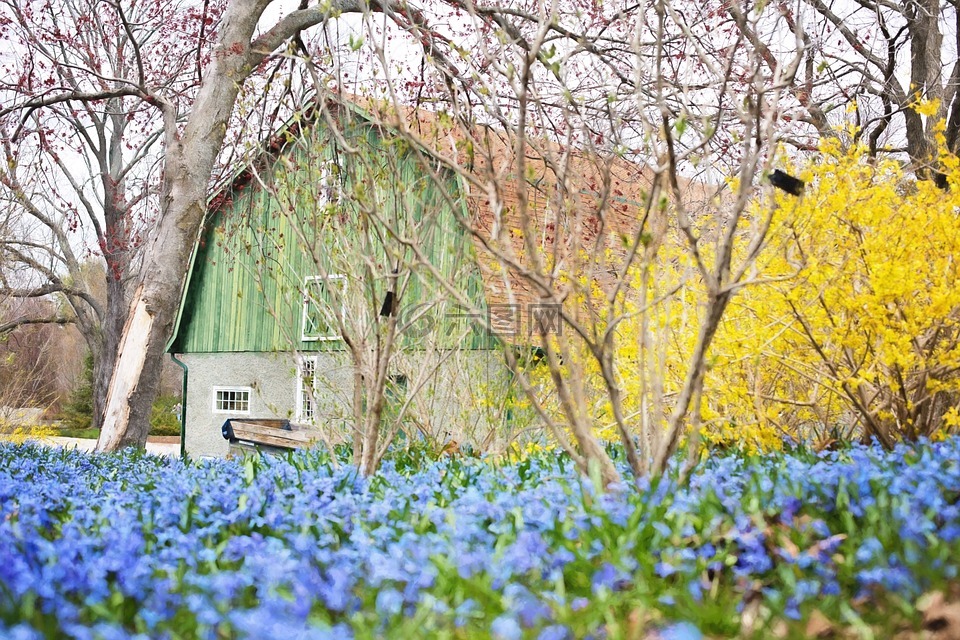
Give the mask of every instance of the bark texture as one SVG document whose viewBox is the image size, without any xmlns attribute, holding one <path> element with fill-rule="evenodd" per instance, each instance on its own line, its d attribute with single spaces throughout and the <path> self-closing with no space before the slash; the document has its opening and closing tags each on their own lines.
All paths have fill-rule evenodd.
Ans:
<svg viewBox="0 0 960 640">
<path fill-rule="evenodd" d="M 332 14 L 361 9 L 360 5 L 348 2 L 324 10 L 304 9 L 290 13 L 259 38 L 254 39 L 255 28 L 270 0 L 233 0 L 225 11 L 218 42 L 182 132 L 177 128 L 178 115 L 171 104 L 164 102 L 161 96 L 149 96 L 163 113 L 165 124 L 165 166 L 160 218 L 143 254 L 143 269 L 130 304 L 109 386 L 104 422 L 97 450 L 113 450 L 125 446 L 144 447 L 148 433 L 151 408 L 158 392 L 163 352 L 171 335 L 191 253 L 204 217 L 208 186 L 241 85 L 254 69 L 270 52 L 301 30 L 320 23 Z"/>
</svg>

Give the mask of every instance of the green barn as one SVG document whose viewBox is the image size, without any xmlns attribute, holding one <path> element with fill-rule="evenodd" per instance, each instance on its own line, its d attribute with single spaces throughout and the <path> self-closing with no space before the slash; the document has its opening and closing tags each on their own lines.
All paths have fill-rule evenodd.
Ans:
<svg viewBox="0 0 960 640">
<path fill-rule="evenodd" d="M 382 363 L 386 368 L 384 425 L 438 439 L 456 437 L 462 442 L 489 436 L 511 413 L 502 401 L 509 376 L 477 310 L 485 309 L 484 290 L 471 242 L 457 218 L 470 215 L 457 176 L 427 162 L 414 148 L 375 122 L 357 105 L 330 104 L 326 110 L 303 114 L 286 125 L 266 149 L 211 201 L 209 213 L 195 250 L 169 352 L 186 367 L 185 448 L 190 455 L 225 455 L 229 448 L 219 429 L 226 418 L 281 418 L 318 427 L 334 442 L 349 440 L 367 397 L 361 390 Z"/>
</svg>

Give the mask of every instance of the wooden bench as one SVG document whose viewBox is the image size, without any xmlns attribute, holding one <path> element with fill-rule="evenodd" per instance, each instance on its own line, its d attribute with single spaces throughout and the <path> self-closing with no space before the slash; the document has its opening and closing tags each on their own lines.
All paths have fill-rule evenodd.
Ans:
<svg viewBox="0 0 960 640">
<path fill-rule="evenodd" d="M 226 419 L 221 428 L 222 435 L 233 445 L 260 447 L 266 446 L 281 449 L 292 449 L 310 446 L 320 440 L 320 435 L 317 430 L 301 425 L 294 424 L 285 419 L 253 419 L 249 418 L 237 419 Z"/>
</svg>

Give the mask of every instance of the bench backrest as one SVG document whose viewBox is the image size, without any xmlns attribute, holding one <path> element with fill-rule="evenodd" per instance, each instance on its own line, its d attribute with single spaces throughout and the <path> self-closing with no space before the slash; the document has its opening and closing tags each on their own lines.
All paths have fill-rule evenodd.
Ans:
<svg viewBox="0 0 960 640">
<path fill-rule="evenodd" d="M 259 445 L 290 449 L 309 446 L 320 440 L 319 431 L 291 423 L 287 420 L 277 419 L 227 419 L 221 429 L 223 437 L 233 443 L 242 442 Z"/>
</svg>

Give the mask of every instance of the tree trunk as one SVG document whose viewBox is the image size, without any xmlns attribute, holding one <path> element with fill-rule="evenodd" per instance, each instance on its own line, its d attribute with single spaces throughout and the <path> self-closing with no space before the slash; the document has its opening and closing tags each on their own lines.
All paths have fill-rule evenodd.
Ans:
<svg viewBox="0 0 960 640">
<path fill-rule="evenodd" d="M 108 100 L 110 128 L 113 132 L 107 149 L 100 148 L 97 154 L 101 169 L 101 179 L 104 196 L 104 224 L 98 238 L 105 262 L 106 303 L 100 325 L 100 352 L 95 361 L 93 393 L 94 427 L 101 428 L 104 422 L 110 378 L 116 361 L 123 329 L 128 313 L 130 298 L 127 284 L 130 280 L 136 246 L 131 229 L 132 206 L 127 197 L 126 186 L 126 166 L 123 160 L 123 138 L 127 122 L 120 99 Z M 101 122 L 100 127 L 107 130 L 106 122 Z"/>
<path fill-rule="evenodd" d="M 222 146 L 229 120 L 242 82 L 250 72 L 248 61 L 252 35 L 265 3 L 248 0 L 236 0 L 226 9 L 216 52 L 212 58 L 182 134 L 178 133 L 177 118 L 172 104 L 161 104 L 165 122 L 165 159 L 161 213 L 154 233 L 145 248 L 142 269 L 130 304 L 108 390 L 103 424 L 97 446 L 99 451 L 112 451 L 124 446 L 144 447 L 148 433 L 150 410 L 158 391 L 163 353 L 172 330 L 190 258 L 205 213 L 208 184 L 216 157 Z"/>
<path fill-rule="evenodd" d="M 677 398 L 676 404 L 669 420 L 666 437 L 662 442 L 658 451 L 654 452 L 654 459 L 652 467 L 652 474 L 657 477 L 665 472 L 670 458 L 677 449 L 682 429 L 691 401 L 701 393 L 706 371 L 706 356 L 721 319 L 732 295 L 732 291 L 728 290 L 720 293 L 711 292 L 703 322 L 701 326 L 686 378 Z M 699 422 L 699 415 L 695 420 Z"/>
<path fill-rule="evenodd" d="M 150 411 L 158 390 L 163 351 L 169 334 L 173 316 L 168 305 L 150 304 L 145 285 L 141 284 L 137 289 L 121 343 L 108 390 L 108 400 L 104 417 L 104 423 L 97 446 L 98 450 L 113 450 L 125 446 L 144 447 L 149 430 Z M 161 294 L 154 297 L 159 302 L 164 299 Z"/>
<path fill-rule="evenodd" d="M 378 345 L 374 355 L 375 373 L 367 390 L 368 403 L 360 465 L 361 473 L 365 476 L 371 476 L 377 471 L 380 461 L 379 440 L 382 416 L 385 399 L 385 388 L 388 375 L 388 368 L 393 352 L 396 323 L 396 316 L 391 316 L 387 324 L 386 335 Z"/>
<path fill-rule="evenodd" d="M 92 410 L 92 426 L 98 429 L 103 427 L 108 388 L 113 369 L 113 364 L 116 358 L 116 347 L 110 353 L 103 345 L 103 340 L 98 351 L 93 351 Z"/>
<path fill-rule="evenodd" d="M 93 401 L 93 426 L 101 429 L 104 423 L 109 385 L 119 348 L 128 309 L 122 282 L 118 279 L 112 278 L 108 269 L 107 278 L 107 300 L 104 318 L 99 329 L 100 334 L 98 350 L 94 356 Z"/>
<path fill-rule="evenodd" d="M 934 0 L 912 0 L 904 4 L 904 12 L 910 36 L 910 92 L 906 98 L 911 102 L 904 105 L 908 151 L 920 177 L 928 178 L 936 171 L 937 163 L 933 130 L 936 119 L 930 117 L 926 125 L 911 103 L 917 97 L 929 100 L 941 99 L 943 95 L 941 50 L 942 46 L 942 35 L 939 28 L 939 4 Z M 945 118 L 947 105 L 941 103 L 938 118 Z"/>
<path fill-rule="evenodd" d="M 360 465 L 363 448 L 363 437 L 364 413 L 363 409 L 364 389 L 364 379 L 358 357 L 354 356 L 353 397 L 352 401 L 353 409 L 353 418 L 352 423 L 353 429 L 352 448 L 353 462 L 358 466 Z"/>
</svg>

